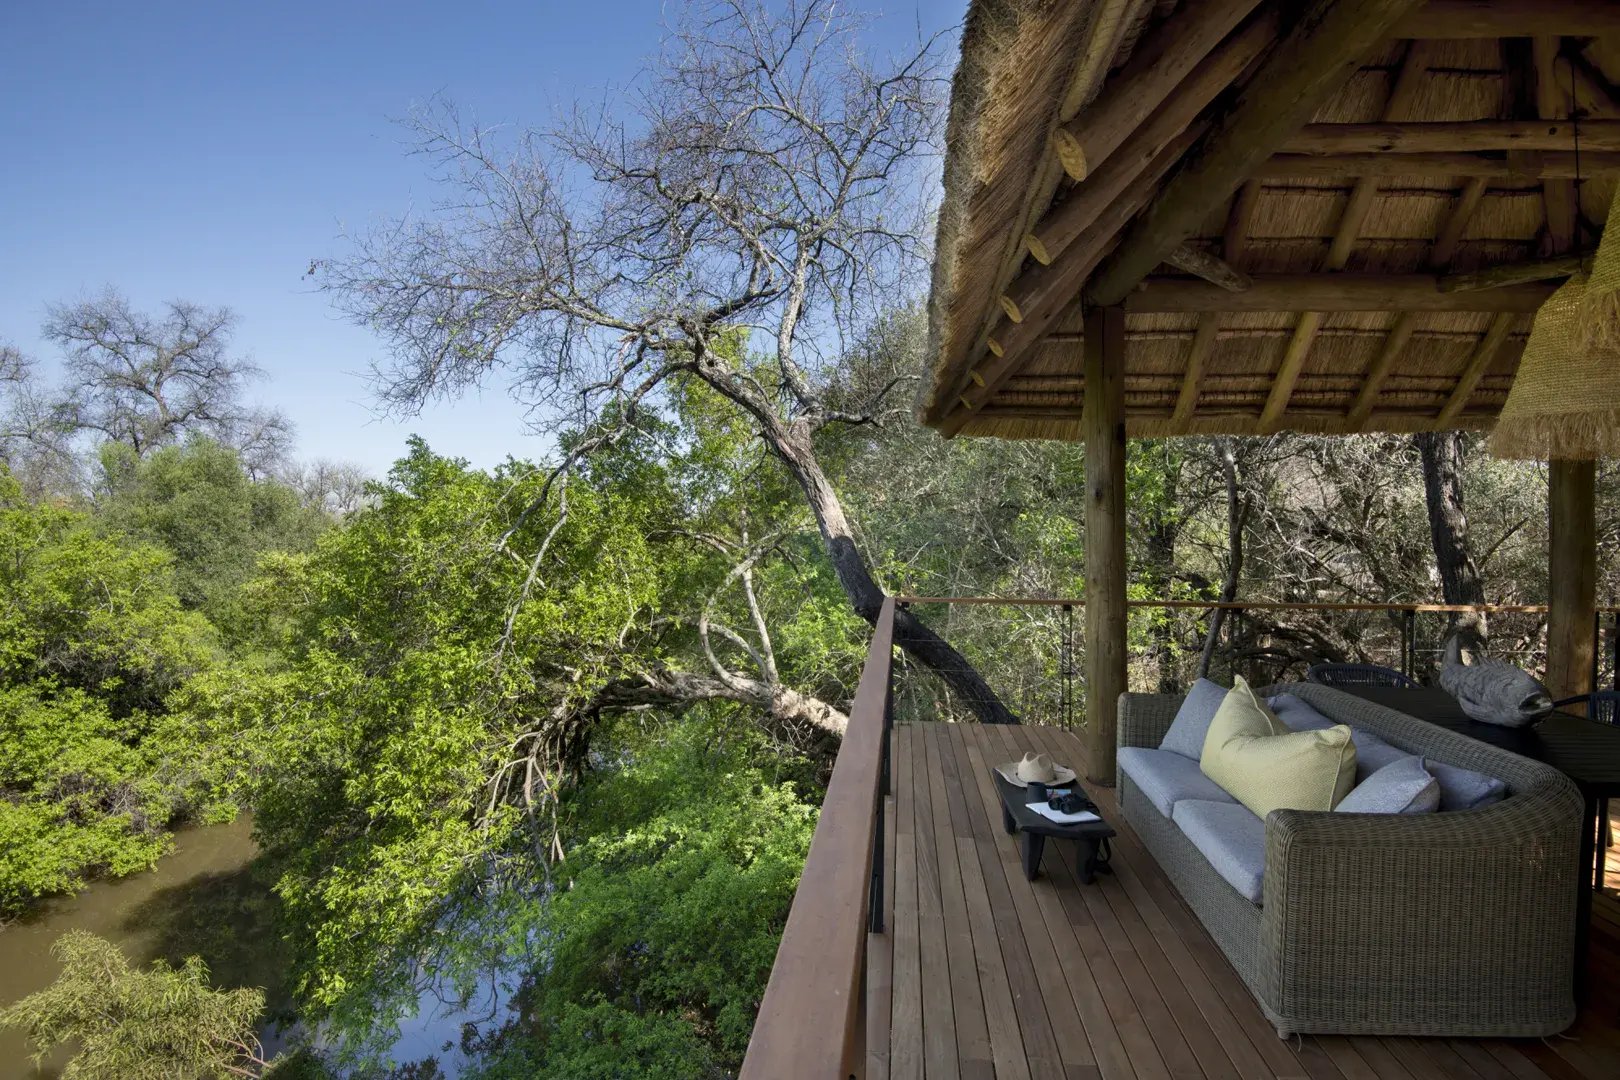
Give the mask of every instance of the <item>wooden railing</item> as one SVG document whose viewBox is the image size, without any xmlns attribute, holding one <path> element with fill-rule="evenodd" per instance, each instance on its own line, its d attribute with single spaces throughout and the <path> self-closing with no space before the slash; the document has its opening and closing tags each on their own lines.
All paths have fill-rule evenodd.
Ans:
<svg viewBox="0 0 1620 1080">
<path fill-rule="evenodd" d="M 867 932 L 881 914 L 883 810 L 887 770 L 895 599 L 890 597 L 882 605 L 815 832 L 740 1073 L 741 1080 L 840 1080 L 865 1074 L 863 983 Z"/>
</svg>

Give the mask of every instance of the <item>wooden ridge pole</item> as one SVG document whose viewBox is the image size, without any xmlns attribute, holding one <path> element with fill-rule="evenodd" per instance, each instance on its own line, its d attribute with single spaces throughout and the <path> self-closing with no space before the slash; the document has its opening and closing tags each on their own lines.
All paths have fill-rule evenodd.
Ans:
<svg viewBox="0 0 1620 1080">
<path fill-rule="evenodd" d="M 1184 9 L 1153 30 L 1136 48 L 1122 70 L 1111 79 L 1096 101 L 1080 115 L 1056 128 L 1053 145 L 1065 170 L 1076 180 L 1084 180 L 1100 166 L 1136 128 L 1174 92 L 1179 93 L 1184 79 L 1257 5 L 1258 0 L 1191 0 Z"/>
<path fill-rule="evenodd" d="M 1416 0 L 1314 0 L 1264 61 L 1198 149 L 1189 156 L 1095 274 L 1087 290 L 1092 301 L 1102 307 L 1121 302 L 1169 252 L 1195 232 L 1202 221 L 1290 137 L 1309 121 L 1319 107 L 1357 70 L 1364 55 L 1416 6 Z"/>
<path fill-rule="evenodd" d="M 1126 632 L 1127 626 L 1125 524 L 1124 312 L 1118 307 L 1089 309 L 1085 317 L 1084 361 L 1085 385 L 1082 424 L 1086 447 L 1085 560 L 1086 731 L 1088 780 L 1106 786 L 1114 784 L 1118 697 L 1126 690 Z"/>
</svg>

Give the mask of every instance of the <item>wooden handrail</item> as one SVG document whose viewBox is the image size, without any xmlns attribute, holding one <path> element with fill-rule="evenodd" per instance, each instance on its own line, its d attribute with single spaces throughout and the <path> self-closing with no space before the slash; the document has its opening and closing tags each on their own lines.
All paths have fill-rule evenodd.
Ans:
<svg viewBox="0 0 1620 1080">
<path fill-rule="evenodd" d="M 1136 608 L 1255 610 L 1390 611 L 1429 613 L 1547 613 L 1547 605 L 1482 604 L 1478 605 L 1461 604 L 1332 602 L 1328 603 L 1266 601 L 1128 600 L 1128 606 Z M 1084 607 L 1085 601 L 1079 598 L 964 597 L 901 596 L 896 598 L 900 604 L 945 604 L 1066 607 Z M 1606 613 L 1620 612 L 1620 606 L 1600 605 L 1595 610 Z"/>
<path fill-rule="evenodd" d="M 881 608 L 817 825 L 740 1072 L 740 1080 L 840 1080 L 863 1073 L 865 1049 L 861 1019 L 871 868 L 878 817 L 896 601 L 890 596 Z"/>
</svg>

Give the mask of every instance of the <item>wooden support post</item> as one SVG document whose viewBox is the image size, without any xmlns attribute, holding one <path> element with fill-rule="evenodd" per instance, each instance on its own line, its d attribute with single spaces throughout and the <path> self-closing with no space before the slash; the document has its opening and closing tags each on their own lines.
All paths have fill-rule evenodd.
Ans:
<svg viewBox="0 0 1620 1080">
<path fill-rule="evenodd" d="M 1549 604 L 1547 684 L 1555 699 L 1591 692 L 1594 647 L 1592 630 L 1595 616 L 1596 572 L 1595 463 L 1591 461 L 1553 461 L 1549 463 Z"/>
<path fill-rule="evenodd" d="M 1086 506 L 1085 511 L 1086 665 L 1087 778 L 1106 787 L 1114 783 L 1118 697 L 1126 688 L 1126 614 L 1124 360 L 1124 312 L 1118 306 L 1087 310 L 1085 317 L 1084 363 L 1085 389 L 1082 426 L 1085 437 Z"/>
</svg>

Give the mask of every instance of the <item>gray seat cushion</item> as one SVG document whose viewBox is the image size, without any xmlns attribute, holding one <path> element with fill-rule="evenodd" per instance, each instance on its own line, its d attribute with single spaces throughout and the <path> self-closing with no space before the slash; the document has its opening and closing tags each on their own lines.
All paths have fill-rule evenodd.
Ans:
<svg viewBox="0 0 1620 1080">
<path fill-rule="evenodd" d="M 1334 809 L 1339 812 L 1381 814 L 1429 813 L 1438 810 L 1440 803 L 1439 783 L 1424 766 L 1424 759 L 1408 754 L 1378 770 L 1348 793 Z"/>
<path fill-rule="evenodd" d="M 1176 803 L 1172 820 L 1206 858 L 1217 873 L 1241 895 L 1257 905 L 1262 901 L 1265 854 L 1265 828 L 1263 820 L 1238 803 L 1187 799 Z"/>
<path fill-rule="evenodd" d="M 1236 800 L 1200 770 L 1198 762 L 1172 751 L 1139 747 L 1121 747 L 1117 754 L 1118 766 L 1166 818 L 1172 817 L 1174 806 L 1182 800 L 1192 799 L 1236 804 Z"/>
<path fill-rule="evenodd" d="M 1201 757 L 1206 734 L 1216 712 L 1226 697 L 1228 690 L 1205 678 L 1198 678 L 1187 694 L 1160 745 L 1160 749 L 1173 752 L 1196 761 Z"/>
</svg>

